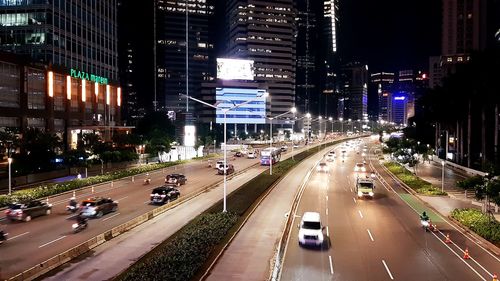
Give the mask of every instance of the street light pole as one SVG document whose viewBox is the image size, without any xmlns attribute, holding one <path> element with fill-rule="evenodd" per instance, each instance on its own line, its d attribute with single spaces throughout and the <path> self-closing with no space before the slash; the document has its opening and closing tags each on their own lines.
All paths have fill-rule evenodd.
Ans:
<svg viewBox="0 0 500 281">
<path fill-rule="evenodd" d="M 444 192 L 444 173 L 445 161 L 441 161 L 442 167 L 442 182 L 441 180 L 442 184 L 442 192 Z"/>
<path fill-rule="evenodd" d="M 339 120 L 341 123 L 341 136 L 343 133 L 343 118 L 339 118 Z"/>
<path fill-rule="evenodd" d="M 227 169 L 228 171 L 227 162 L 227 131 L 226 133 L 227 128 L 227 124 L 226 120 L 227 114 L 227 110 L 224 110 L 224 163 L 223 172 L 224 176 L 223 185 L 223 213 L 227 212 L 226 200 L 227 190 Z"/>
<path fill-rule="evenodd" d="M 227 212 L 227 170 L 228 170 L 227 163 L 227 112 L 235 109 L 261 98 L 261 96 L 257 96 L 259 97 L 254 98 L 225 109 L 223 109 L 224 119 L 224 165 L 223 170 L 224 174 L 223 187 L 223 212 Z M 213 105 L 201 100 L 191 97 L 192 96 L 183 95 L 190 99 L 210 107 L 215 109 L 219 108 L 215 105 Z M 264 95 L 264 98 L 268 96 L 267 91 Z"/>
<path fill-rule="evenodd" d="M 8 173 L 9 171 L 8 179 L 9 195 L 10 196 L 12 192 L 12 190 L 11 169 L 12 158 L 9 155 L 8 162 Z"/>
</svg>

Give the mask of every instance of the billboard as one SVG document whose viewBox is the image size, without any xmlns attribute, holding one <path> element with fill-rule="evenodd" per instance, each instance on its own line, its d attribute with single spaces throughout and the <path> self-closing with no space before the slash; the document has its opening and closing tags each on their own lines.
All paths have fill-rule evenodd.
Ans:
<svg viewBox="0 0 500 281">
<path fill-rule="evenodd" d="M 266 90 L 258 89 L 228 88 L 216 88 L 216 101 L 218 104 L 216 112 L 216 122 L 220 124 L 224 122 L 224 110 L 253 99 L 253 101 L 240 107 L 228 111 L 226 117 L 229 124 L 266 124 L 266 98 L 265 96 Z"/>
<path fill-rule="evenodd" d="M 192 147 L 195 146 L 195 142 L 196 138 L 195 135 L 196 131 L 196 127 L 192 125 L 187 125 L 185 126 L 184 127 L 184 146 Z"/>
<path fill-rule="evenodd" d="M 224 80 L 254 80 L 254 60 L 231 59 L 221 58 L 217 58 L 217 78 Z"/>
</svg>

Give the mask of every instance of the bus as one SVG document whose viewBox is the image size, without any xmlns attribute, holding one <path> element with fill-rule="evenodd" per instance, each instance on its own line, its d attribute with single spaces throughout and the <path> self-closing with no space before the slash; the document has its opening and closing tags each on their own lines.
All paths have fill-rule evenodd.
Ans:
<svg viewBox="0 0 500 281">
<path fill-rule="evenodd" d="M 260 154 L 260 161 L 261 165 L 270 165 L 272 160 L 272 164 L 274 164 L 280 160 L 281 156 L 281 150 L 278 148 L 265 148 L 267 149 L 263 149 Z"/>
</svg>

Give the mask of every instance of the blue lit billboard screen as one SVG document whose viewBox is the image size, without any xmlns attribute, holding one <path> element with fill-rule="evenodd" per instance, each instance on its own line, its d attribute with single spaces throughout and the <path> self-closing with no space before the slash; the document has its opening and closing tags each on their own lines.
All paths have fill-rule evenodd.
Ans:
<svg viewBox="0 0 500 281">
<path fill-rule="evenodd" d="M 216 113 L 216 123 L 222 124 L 224 121 L 224 110 L 234 107 L 236 105 L 244 103 L 251 99 L 253 101 L 228 111 L 226 117 L 229 124 L 266 124 L 266 103 L 265 90 L 259 89 L 228 88 L 216 88 L 216 95 L 217 108 Z"/>
</svg>

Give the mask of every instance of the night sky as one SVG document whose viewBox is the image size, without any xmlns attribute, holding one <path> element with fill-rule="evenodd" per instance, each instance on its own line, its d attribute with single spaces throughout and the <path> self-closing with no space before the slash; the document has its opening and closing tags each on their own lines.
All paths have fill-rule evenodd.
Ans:
<svg viewBox="0 0 500 281">
<path fill-rule="evenodd" d="M 441 0 L 340 0 L 340 18 L 339 51 L 344 60 L 357 60 L 368 63 L 370 67 L 370 72 L 381 71 L 396 71 L 402 69 L 427 69 L 429 55 L 439 55 L 441 43 Z"/>
</svg>

